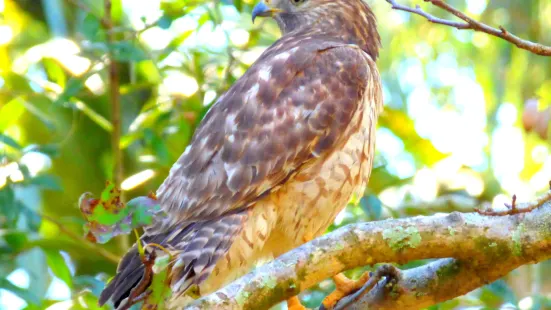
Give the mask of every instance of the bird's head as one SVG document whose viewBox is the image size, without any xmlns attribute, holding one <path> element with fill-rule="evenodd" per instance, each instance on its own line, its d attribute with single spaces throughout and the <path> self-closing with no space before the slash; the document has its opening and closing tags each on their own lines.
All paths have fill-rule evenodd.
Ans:
<svg viewBox="0 0 551 310">
<path fill-rule="evenodd" d="M 299 17 L 303 22 L 314 21 L 327 13 L 336 13 L 336 8 L 341 12 L 347 9 L 348 5 L 354 3 L 359 3 L 363 0 L 261 0 L 254 8 L 252 14 L 253 22 L 258 17 L 273 17 L 277 20 L 288 18 Z"/>
<path fill-rule="evenodd" d="M 264 17 L 268 16 L 273 17 L 281 13 L 286 14 L 298 14 L 302 12 L 307 12 L 308 7 L 311 7 L 313 2 L 317 2 L 314 0 L 309 1 L 301 0 L 261 0 L 254 8 L 252 14 L 253 24 L 257 16 L 258 17 Z"/>
<path fill-rule="evenodd" d="M 297 34 L 302 33 L 309 35 L 321 34 L 335 37 L 352 44 L 357 44 L 376 59 L 380 40 L 377 31 L 375 18 L 371 10 L 363 0 L 261 0 L 253 9 L 252 15 L 253 23 L 257 17 L 274 17 L 284 35 L 291 33 Z"/>
</svg>

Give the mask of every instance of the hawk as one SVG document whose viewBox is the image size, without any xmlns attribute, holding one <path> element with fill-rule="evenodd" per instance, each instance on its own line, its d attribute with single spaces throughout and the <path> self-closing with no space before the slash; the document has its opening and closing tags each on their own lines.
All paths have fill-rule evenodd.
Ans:
<svg viewBox="0 0 551 310">
<path fill-rule="evenodd" d="M 276 257 L 322 234 L 354 195 L 361 195 L 369 178 L 373 162 L 376 121 L 382 109 L 381 80 L 375 63 L 380 45 L 374 14 L 363 0 L 264 0 L 253 9 L 253 17 L 270 16 L 275 18 L 283 36 L 266 50 L 236 83 L 214 103 L 198 127 L 188 147 L 171 169 L 169 175 L 157 191 L 158 199 L 167 216 L 145 229 L 141 242 L 159 244 L 171 251 L 173 267 L 170 282 L 172 293 L 171 304 L 175 307 L 189 301 L 190 291 L 203 295 L 213 292 L 246 273 L 260 261 Z M 110 300 L 118 307 L 123 307 L 134 289 L 146 290 L 140 282 L 145 271 L 135 246 L 122 259 L 115 276 L 102 293 L 100 303 Z M 300 305 L 295 297 L 288 302 L 292 308 L 299 309 Z M 345 289 L 349 283 L 337 277 L 337 286 Z"/>
</svg>

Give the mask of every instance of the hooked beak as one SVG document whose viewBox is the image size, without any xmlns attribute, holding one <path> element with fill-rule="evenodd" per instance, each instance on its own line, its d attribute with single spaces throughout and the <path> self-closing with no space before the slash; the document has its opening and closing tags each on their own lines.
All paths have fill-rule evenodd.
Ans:
<svg viewBox="0 0 551 310">
<path fill-rule="evenodd" d="M 272 16 L 277 13 L 282 11 L 274 8 L 270 8 L 264 1 L 260 1 L 253 9 L 252 14 L 252 22 L 254 23 L 255 19 L 259 16 L 261 17 Z"/>
</svg>

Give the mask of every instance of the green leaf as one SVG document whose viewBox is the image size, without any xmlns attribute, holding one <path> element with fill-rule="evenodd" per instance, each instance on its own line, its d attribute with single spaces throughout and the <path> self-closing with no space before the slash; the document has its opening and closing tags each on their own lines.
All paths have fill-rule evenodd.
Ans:
<svg viewBox="0 0 551 310">
<path fill-rule="evenodd" d="M 79 91 L 83 89 L 84 85 L 83 81 L 79 79 L 75 78 L 70 78 L 68 81 L 66 86 L 64 90 L 60 95 L 55 102 L 55 104 L 59 104 L 59 105 L 67 103 L 71 98 L 79 93 Z"/>
<path fill-rule="evenodd" d="M 82 290 L 87 289 L 91 290 L 94 295 L 99 296 L 105 287 L 105 282 L 104 282 L 100 280 L 95 277 L 87 275 L 80 275 L 82 276 L 77 276 L 73 278 L 73 280 L 74 286 L 77 291 L 81 291 Z"/>
<path fill-rule="evenodd" d="M 119 42 L 111 44 L 110 47 L 111 50 L 115 59 L 122 62 L 136 62 L 141 61 L 149 59 L 148 58 L 144 50 L 139 47 L 135 44 L 129 41 L 122 41 L 124 42 Z"/>
<path fill-rule="evenodd" d="M 203 14 L 203 16 L 202 14 L 198 20 L 199 25 L 201 26 L 208 22 L 212 20 L 214 16 L 211 15 L 210 11 L 208 11 Z"/>
<path fill-rule="evenodd" d="M 111 0 L 111 15 L 113 20 L 115 24 L 119 24 L 122 22 L 123 14 L 124 16 L 123 9 L 122 0 Z"/>
<path fill-rule="evenodd" d="M 78 302 L 70 309 L 75 310 L 104 310 L 110 309 L 108 305 L 105 305 L 101 307 L 98 306 L 98 297 L 94 294 L 88 290 L 85 290 L 80 293 L 79 293 L 77 298 Z M 133 309 L 135 308 L 130 308 Z"/>
<path fill-rule="evenodd" d="M 110 121 L 106 119 L 106 118 L 95 111 L 82 102 L 75 102 L 75 107 L 81 111 L 93 121 L 105 130 L 109 132 L 113 131 L 113 126 Z"/>
<path fill-rule="evenodd" d="M 165 59 L 167 57 L 183 43 L 194 31 L 195 30 L 188 30 L 179 35 L 174 38 L 159 56 L 158 60 L 161 61 Z"/>
<path fill-rule="evenodd" d="M 170 28 L 171 24 L 172 24 L 173 20 L 170 16 L 164 15 L 157 21 L 157 25 L 162 29 L 166 29 Z"/>
<path fill-rule="evenodd" d="M 35 185 L 39 186 L 40 189 L 56 191 L 61 191 L 62 189 L 59 178 L 56 177 L 51 175 L 40 175 L 38 176 L 33 177 L 29 180 L 29 184 Z"/>
<path fill-rule="evenodd" d="M 508 302 L 516 305 L 518 301 L 515 293 L 504 280 L 498 280 L 485 286 L 482 291 L 480 299 L 488 305 L 500 304 L 504 302 Z"/>
<path fill-rule="evenodd" d="M 37 232 L 40 228 L 42 221 L 42 220 L 41 216 L 34 211 L 26 207 L 22 209 L 22 213 L 25 215 L 27 228 L 28 227 L 31 231 Z"/>
<path fill-rule="evenodd" d="M 28 113 L 33 115 L 47 127 L 51 131 L 55 130 L 55 120 L 46 113 L 39 109 L 36 105 L 36 101 L 44 100 L 48 102 L 49 107 L 52 101 L 46 96 L 41 95 L 37 95 L 30 98 L 26 101 L 22 101 L 25 108 Z"/>
<path fill-rule="evenodd" d="M 170 264 L 170 256 L 166 255 L 161 257 L 156 258 L 154 263 L 153 270 L 153 274 L 150 287 L 151 289 L 151 294 L 147 299 L 144 305 L 156 305 L 160 309 L 164 309 L 164 303 L 170 296 L 172 292 L 170 288 L 168 277 L 171 271 Z"/>
<path fill-rule="evenodd" d="M 164 270 L 169 266 L 171 260 L 170 256 L 166 255 L 156 258 L 153 267 L 153 271 L 158 274 L 159 273 Z"/>
<path fill-rule="evenodd" d="M 9 227 L 14 227 L 16 223 L 19 216 L 21 206 L 20 202 L 16 201 L 14 192 L 12 186 L 8 185 L 0 189 L 0 214 L 2 219 L 5 223 L 6 227 L 11 228 Z"/>
<path fill-rule="evenodd" d="M 8 136 L 2 133 L 0 133 L 0 143 L 2 143 L 16 149 L 20 150 L 23 148 L 15 140 Z"/>
<path fill-rule="evenodd" d="M 4 132 L 9 126 L 18 121 L 25 111 L 25 107 L 21 98 L 16 98 L 3 105 L 0 109 L 0 132 Z"/>
<path fill-rule="evenodd" d="M 13 284 L 8 280 L 4 278 L 0 278 L 0 288 L 4 289 L 13 293 L 27 302 L 27 303 L 35 305 L 39 305 L 40 303 L 40 299 L 31 292 L 25 289 L 23 289 Z"/>
<path fill-rule="evenodd" d="M 152 129 L 146 128 L 144 131 L 144 137 L 148 145 L 150 145 L 154 151 L 156 156 L 161 164 L 166 165 L 170 165 L 171 161 L 170 154 L 168 149 L 164 140 L 156 134 Z"/>
<path fill-rule="evenodd" d="M 110 182 L 102 193 L 99 199 L 91 198 L 88 193 L 82 195 L 79 200 L 79 206 L 87 222 L 84 227 L 85 234 L 89 240 L 100 243 L 105 243 L 117 235 L 130 233 L 134 229 L 149 225 L 153 222 L 153 218 L 161 212 L 160 205 L 156 199 L 151 197 L 138 197 L 131 200 L 125 205 L 120 202 L 120 190 L 116 189 Z"/>
<path fill-rule="evenodd" d="M 138 252 L 140 257 L 144 257 L 145 253 L 144 247 L 141 240 L 140 236 L 137 230 L 138 229 L 135 229 L 133 230 L 137 241 L 136 240 L 137 249 L 138 247 Z"/>
<path fill-rule="evenodd" d="M 243 11 L 243 3 L 244 2 L 240 1 L 235 0 L 237 1 L 232 1 L 233 4 L 238 12 L 242 13 Z"/>
<path fill-rule="evenodd" d="M 141 137 L 141 134 L 137 132 L 131 132 L 127 134 L 122 136 L 120 142 L 120 148 L 123 150 L 127 148 L 133 143 Z"/>
<path fill-rule="evenodd" d="M 47 155 L 51 157 L 57 157 L 59 154 L 59 146 L 56 144 L 46 144 L 42 145 L 32 144 L 24 148 L 23 151 L 24 153 L 31 152 L 38 152 Z"/>
<path fill-rule="evenodd" d="M 375 182 L 369 182 L 368 187 L 370 192 L 377 194 L 381 192 L 387 188 L 391 186 L 399 186 L 404 185 L 411 182 L 412 178 L 405 178 L 401 179 L 388 171 L 385 165 L 380 165 L 373 168 L 372 173 L 370 179 L 373 180 L 378 180 Z"/>
<path fill-rule="evenodd" d="M 9 247 L 10 248 L 10 252 L 15 253 L 17 253 L 24 249 L 28 242 L 28 237 L 26 232 L 17 230 L 5 230 L 0 232 L 0 235 L 5 241 Z"/>
<path fill-rule="evenodd" d="M 24 76 L 10 71 L 5 73 L 0 70 L 0 73 L 2 73 L 2 77 L 5 81 L 4 89 L 9 89 L 10 91 L 14 91 L 18 93 L 25 94 L 33 91 L 29 84 L 29 80 Z"/>
<path fill-rule="evenodd" d="M 364 213 L 369 216 L 369 219 L 373 221 L 378 220 L 381 218 L 382 210 L 382 202 L 376 196 L 372 195 L 368 195 L 361 198 L 359 204 Z"/>
<path fill-rule="evenodd" d="M 71 274 L 69 269 L 64 258 L 63 257 L 60 252 L 53 250 L 47 250 L 43 249 L 46 256 L 46 261 L 53 274 L 67 284 L 69 288 L 73 287 Z"/>
<path fill-rule="evenodd" d="M 87 14 L 83 21 L 81 25 L 80 31 L 84 36 L 84 37 L 93 42 L 96 41 L 101 40 L 100 36 L 104 34 L 104 33 L 101 29 L 101 24 L 99 20 L 95 15 L 91 14 Z"/>
<path fill-rule="evenodd" d="M 57 60 L 50 58 L 43 58 L 42 63 L 50 81 L 51 81 L 57 84 L 62 87 L 65 87 L 67 80 L 64 70 L 61 67 Z"/>
</svg>

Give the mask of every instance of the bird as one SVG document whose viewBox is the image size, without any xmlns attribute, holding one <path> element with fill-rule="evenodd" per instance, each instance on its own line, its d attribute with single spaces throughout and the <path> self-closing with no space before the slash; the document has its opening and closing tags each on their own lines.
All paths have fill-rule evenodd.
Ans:
<svg viewBox="0 0 551 310">
<path fill-rule="evenodd" d="M 171 168 L 168 176 L 155 193 L 165 215 L 144 229 L 140 242 L 159 244 L 171 253 L 170 307 L 181 307 L 197 297 L 211 293 L 250 271 L 256 264 L 273 259 L 323 234 L 353 197 L 361 197 L 369 179 L 374 159 L 376 122 L 383 108 L 381 79 L 376 63 L 381 45 L 374 13 L 363 0 L 262 0 L 253 9 L 251 18 L 270 17 L 276 20 L 282 36 L 265 50 L 243 75 L 212 105 L 198 126 L 189 145 Z M 123 258 L 114 277 L 102 292 L 99 300 L 101 305 L 111 300 L 118 309 L 123 308 L 131 294 L 136 296 L 148 288 L 141 281 L 144 276 L 144 266 L 135 245 Z M 362 286 L 340 274 L 334 277 L 338 289 L 322 302 L 330 309 L 339 298 Z M 304 309 L 296 296 L 287 301 L 290 309 Z"/>
</svg>

